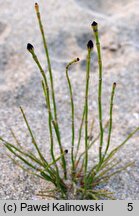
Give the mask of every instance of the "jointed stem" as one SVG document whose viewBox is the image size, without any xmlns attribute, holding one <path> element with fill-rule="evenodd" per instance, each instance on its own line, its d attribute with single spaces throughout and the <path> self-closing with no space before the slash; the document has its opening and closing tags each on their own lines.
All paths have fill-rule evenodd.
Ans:
<svg viewBox="0 0 139 216">
<path fill-rule="evenodd" d="M 58 142 L 61 153 L 62 155 L 63 151 L 63 147 L 62 146 L 60 132 L 58 122 L 57 115 L 57 111 L 55 97 L 54 86 L 53 81 L 53 77 L 52 73 L 51 64 L 50 60 L 49 53 L 47 45 L 46 37 L 45 36 L 43 27 L 41 19 L 41 17 L 39 9 L 39 5 L 36 3 L 35 2 L 35 6 L 36 14 L 37 16 L 40 29 L 43 41 L 43 43 L 44 47 L 47 60 L 48 68 L 50 79 L 51 89 L 52 97 L 54 112 L 54 122 L 55 126 L 57 129 L 56 128 L 57 134 Z M 66 163 L 66 161 L 64 155 L 63 155 L 62 159 L 62 163 L 64 171 L 64 175 L 65 179 L 67 178 Z"/>
<path fill-rule="evenodd" d="M 44 93 L 46 101 L 46 103 L 48 107 L 48 111 L 49 119 L 48 118 L 49 130 L 50 134 L 51 146 L 50 151 L 51 149 L 51 154 L 53 161 L 54 164 L 56 169 L 57 175 L 57 183 L 59 187 L 59 171 L 58 166 L 57 166 L 55 157 L 54 152 L 54 144 L 53 139 L 52 126 L 52 122 L 51 124 L 52 118 L 50 105 L 49 94 L 49 90 L 47 85 L 47 91 L 44 83 L 42 80 L 42 86 Z"/>
<path fill-rule="evenodd" d="M 92 26 L 94 32 L 96 43 L 98 58 L 99 74 L 98 95 L 98 104 L 99 120 L 100 134 L 100 138 L 99 153 L 99 158 L 100 164 L 102 159 L 102 154 L 103 138 L 103 130 L 102 115 L 102 104 L 101 100 L 102 96 L 102 65 L 101 54 L 100 45 L 98 31 L 98 25 L 95 21 L 94 23 L 93 21 Z"/>
<path fill-rule="evenodd" d="M 116 83 L 113 83 L 111 96 L 110 107 L 110 113 L 109 128 L 108 137 L 106 149 L 104 155 L 105 158 L 105 154 L 106 155 L 109 148 L 111 136 L 112 128 L 112 121 L 113 107 L 114 94 L 115 94 Z"/>
<path fill-rule="evenodd" d="M 120 148 L 124 146 L 133 135 L 139 131 L 139 127 L 138 127 L 133 131 L 132 131 L 122 143 L 111 151 L 105 159 L 104 162 L 108 161 L 108 160 L 114 156 L 117 152 L 117 150 L 118 152 Z"/>
<path fill-rule="evenodd" d="M 88 150 L 92 147 L 95 142 L 99 139 L 100 135 L 100 132 L 88 145 Z M 80 154 L 76 163 L 76 165 L 77 167 L 82 157 L 85 153 L 85 151 Z M 105 123 L 107 124 L 104 125 L 104 132 L 105 130 L 108 126 L 109 121 Z"/>
<path fill-rule="evenodd" d="M 31 53 L 33 58 L 39 69 L 43 77 L 44 81 L 43 80 L 42 85 L 46 101 L 46 105 L 48 106 L 48 113 L 49 117 L 48 121 L 49 127 L 50 138 L 51 144 L 51 155 L 54 162 L 57 174 L 57 184 L 59 184 L 59 172 L 58 167 L 56 163 L 54 152 L 54 144 L 52 130 L 52 121 L 53 119 L 51 111 L 50 99 L 49 94 L 49 90 L 47 78 L 41 65 L 34 51 L 34 49 L 30 50 L 30 52 Z M 56 131 L 56 128 L 55 129 Z"/>
<path fill-rule="evenodd" d="M 93 46 L 93 42 L 91 41 L 89 41 L 87 45 L 88 51 L 87 57 L 86 70 L 86 83 L 85 98 L 85 106 L 84 104 L 85 110 L 85 150 L 84 165 L 84 177 L 85 189 L 86 191 L 87 183 L 87 178 L 88 162 L 88 97 L 89 87 L 90 71 L 90 63 L 91 53 Z"/>
<path fill-rule="evenodd" d="M 42 37 L 43 41 L 43 43 L 44 47 L 47 60 L 48 65 L 48 69 L 50 77 L 51 87 L 51 91 L 53 100 L 54 112 L 55 119 L 57 122 L 57 117 L 56 106 L 55 97 L 54 88 L 53 79 L 51 65 L 49 54 L 48 48 L 47 45 L 46 37 L 45 36 L 43 27 L 41 19 L 41 17 L 39 9 L 39 6 L 36 2 L 35 4 L 35 8 L 38 21 Z"/>
<path fill-rule="evenodd" d="M 70 80 L 68 73 L 68 70 L 69 68 L 72 64 L 77 62 L 78 60 L 79 62 L 79 58 L 77 58 L 75 59 L 69 63 L 66 67 L 66 76 L 68 83 L 70 93 L 71 107 L 72 124 L 72 139 L 71 154 L 72 170 L 72 177 L 74 180 L 75 166 L 74 151 L 74 145 L 75 133 L 74 118 L 74 104 L 73 97 L 72 88 Z"/>
<path fill-rule="evenodd" d="M 50 104 L 49 95 L 49 91 L 48 86 L 46 87 L 44 82 L 42 80 L 42 87 L 44 92 L 45 100 L 46 98 L 46 103 L 48 107 L 49 121 L 49 129 L 50 133 L 51 147 L 51 154 L 53 161 L 51 164 L 49 164 L 47 168 L 53 164 L 54 164 L 54 165 L 56 169 L 56 179 L 57 185 L 61 191 L 63 195 L 62 187 L 61 189 L 60 185 L 60 181 L 59 170 L 56 162 L 63 157 L 65 153 L 63 152 L 61 156 L 56 159 L 54 153 L 53 135 L 52 130 L 52 122 L 53 122 L 52 117 Z M 55 132 L 56 130 L 56 128 L 54 124 L 53 124 L 54 126 Z"/>
<path fill-rule="evenodd" d="M 81 122 L 79 130 L 78 139 L 77 147 L 75 155 L 75 160 L 76 160 L 80 146 L 81 141 L 82 131 L 84 121 L 85 115 L 85 108 L 84 106 L 83 110 Z"/>
<path fill-rule="evenodd" d="M 34 136 L 32 131 L 28 122 L 25 114 L 21 106 L 20 109 L 23 116 L 25 122 L 29 132 L 32 139 L 32 142 L 36 149 L 40 158 L 45 165 L 46 162 L 39 148 Z"/>
</svg>

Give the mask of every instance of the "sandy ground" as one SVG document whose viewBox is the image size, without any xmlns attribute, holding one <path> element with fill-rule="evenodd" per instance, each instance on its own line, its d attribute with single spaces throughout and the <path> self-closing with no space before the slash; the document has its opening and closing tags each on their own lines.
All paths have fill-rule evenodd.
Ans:
<svg viewBox="0 0 139 216">
<path fill-rule="evenodd" d="M 136 0 L 118 0 L 114 2 L 111 0 L 102 1 L 90 0 L 59 0 L 43 1 L 39 1 L 43 18 L 44 26 L 46 31 L 54 75 L 54 81 L 56 92 L 56 97 L 62 137 L 65 148 L 70 147 L 71 136 L 70 131 L 69 94 L 65 77 L 65 64 L 75 57 L 80 57 L 81 61 L 71 71 L 72 75 L 71 78 L 74 90 L 74 97 L 76 105 L 76 124 L 78 129 L 83 105 L 84 92 L 86 48 L 86 44 L 92 37 L 92 32 L 90 25 L 94 19 L 99 23 L 103 62 L 103 102 L 104 122 L 108 119 L 109 100 L 112 82 L 117 82 L 117 90 L 115 99 L 114 114 L 113 120 L 114 124 L 111 148 L 121 143 L 129 133 L 139 125 L 139 46 L 138 38 L 139 32 L 139 17 L 138 13 L 139 7 L 139 2 Z M 41 88 L 40 75 L 30 55 L 26 50 L 26 44 L 29 42 L 33 44 L 41 62 L 47 72 L 47 67 L 44 52 L 37 22 L 34 11 L 34 1 L 8 0 L 1 0 L 0 3 L 0 135 L 9 140 L 13 141 L 10 134 L 10 127 L 14 130 L 22 143 L 32 149 L 26 128 L 19 110 L 19 105 L 23 106 L 40 145 L 49 160 L 49 142 L 47 130 L 47 113 L 45 109 L 45 104 Z M 1 151 L 0 158 L 0 199 L 36 199 L 35 195 L 36 191 L 45 186 L 45 183 L 27 174 L 15 166 L 4 154 L 6 149 L 0 146 Z M 135 166 L 131 169 L 116 176 L 109 183 L 108 188 L 116 193 L 116 199 L 139 199 L 139 133 L 137 133 L 119 153 L 116 157 L 123 162 L 135 161 Z M 97 83 L 98 81 L 96 48 L 92 56 L 91 71 L 91 85 L 89 111 L 90 109 L 90 116 L 95 118 L 95 125 L 96 129 L 98 125 L 97 118 Z"/>
</svg>

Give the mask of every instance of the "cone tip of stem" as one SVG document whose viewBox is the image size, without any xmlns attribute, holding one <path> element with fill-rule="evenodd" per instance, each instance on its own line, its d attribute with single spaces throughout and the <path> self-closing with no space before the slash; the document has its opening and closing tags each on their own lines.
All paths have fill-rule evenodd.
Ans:
<svg viewBox="0 0 139 216">
<path fill-rule="evenodd" d="M 33 51 L 34 48 L 32 44 L 28 43 L 27 45 L 27 49 L 29 52 Z"/>
<path fill-rule="evenodd" d="M 93 23 L 91 25 L 93 29 L 94 32 L 97 32 L 98 28 L 98 23 L 95 21 L 93 21 Z"/>
<path fill-rule="evenodd" d="M 80 61 L 79 57 L 78 59 L 77 57 L 77 61 Z"/>
<path fill-rule="evenodd" d="M 116 83 L 115 81 L 113 84 L 115 88 L 117 84 Z"/>
<path fill-rule="evenodd" d="M 39 5 L 36 1 L 35 6 L 36 13 L 37 12 L 39 12 Z"/>
<path fill-rule="evenodd" d="M 94 45 L 92 40 L 89 40 L 87 44 L 87 48 L 90 49 L 91 49 L 95 46 Z"/>
<path fill-rule="evenodd" d="M 99 24 L 95 21 L 92 21 L 94 22 L 90 25 L 94 26 L 97 26 Z"/>
</svg>

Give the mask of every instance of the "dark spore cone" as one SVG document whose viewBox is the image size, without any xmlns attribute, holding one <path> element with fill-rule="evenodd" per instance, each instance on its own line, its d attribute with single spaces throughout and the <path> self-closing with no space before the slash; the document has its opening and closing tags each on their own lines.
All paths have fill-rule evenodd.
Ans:
<svg viewBox="0 0 139 216">
<path fill-rule="evenodd" d="M 91 49 L 95 46 L 94 45 L 92 40 L 89 40 L 87 44 L 87 48 L 90 49 Z"/>
<path fill-rule="evenodd" d="M 28 51 L 32 51 L 34 48 L 32 44 L 28 43 L 27 45 L 27 49 Z"/>
<path fill-rule="evenodd" d="M 94 32 L 97 32 L 98 30 L 98 26 L 97 22 L 93 21 L 92 25 L 91 25 L 93 29 Z"/>
<path fill-rule="evenodd" d="M 116 87 L 116 82 L 113 83 L 114 87 Z"/>
<path fill-rule="evenodd" d="M 78 59 L 77 57 L 77 61 L 80 61 L 79 57 Z"/>
<path fill-rule="evenodd" d="M 97 26 L 98 25 L 97 22 L 93 21 L 92 26 Z"/>
</svg>

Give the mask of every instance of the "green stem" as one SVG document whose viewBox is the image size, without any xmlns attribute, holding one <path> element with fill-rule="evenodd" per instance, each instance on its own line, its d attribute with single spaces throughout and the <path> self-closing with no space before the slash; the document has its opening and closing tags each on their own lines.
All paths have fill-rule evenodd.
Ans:
<svg viewBox="0 0 139 216">
<path fill-rule="evenodd" d="M 99 38 L 98 29 L 98 25 L 95 21 L 94 23 L 93 21 L 92 26 L 94 33 L 96 42 L 97 52 L 98 58 L 99 74 L 98 92 L 98 106 L 99 120 L 100 134 L 100 138 L 99 153 L 99 158 L 100 164 L 102 159 L 102 154 L 103 138 L 103 130 L 102 115 L 102 100 L 101 102 L 102 94 L 102 67 L 101 52 Z"/>
<path fill-rule="evenodd" d="M 13 137 L 17 145 L 22 149 L 22 147 L 14 132 L 12 129 L 10 129 L 11 133 L 11 134 Z"/>
<path fill-rule="evenodd" d="M 44 47 L 47 60 L 49 74 L 50 78 L 51 88 L 52 97 L 53 101 L 54 111 L 55 120 L 57 121 L 57 115 L 56 108 L 55 95 L 54 88 L 53 79 L 51 65 L 49 54 L 48 47 L 47 48 L 47 43 L 44 31 L 43 25 L 41 19 L 41 15 L 39 10 L 39 6 L 36 2 L 35 7 L 36 13 L 39 25 L 40 30 L 42 37 Z"/>
<path fill-rule="evenodd" d="M 56 169 L 56 180 L 58 188 L 60 189 L 62 194 L 64 193 L 63 191 L 63 187 L 62 189 L 60 182 L 59 170 L 56 162 L 64 156 L 64 154 L 63 152 L 61 156 L 58 160 L 55 158 L 54 151 L 53 139 L 52 126 L 52 122 L 53 124 L 56 132 L 56 126 L 55 128 L 54 121 L 52 119 L 51 107 L 50 106 L 49 91 L 48 86 L 46 87 L 44 82 L 42 80 L 42 87 L 44 92 L 45 100 L 46 98 L 46 103 L 48 107 L 49 121 L 49 129 L 50 133 L 51 145 L 51 157 L 52 155 L 53 162 L 49 165 L 48 165 L 46 169 L 48 169 L 50 165 L 55 164 L 54 165 Z"/>
<path fill-rule="evenodd" d="M 7 155 L 13 162 L 14 163 L 19 167 L 26 172 L 30 174 L 38 177 L 42 179 L 44 178 L 40 175 L 32 171 L 31 171 L 23 166 L 9 155 L 8 153 Z"/>
<path fill-rule="evenodd" d="M 74 146 L 75 132 L 74 117 L 74 105 L 73 96 L 72 87 L 68 73 L 69 68 L 70 66 L 80 60 L 78 59 L 80 58 L 77 58 L 75 59 L 69 63 L 67 64 L 66 69 L 66 76 L 68 83 L 70 93 L 71 109 L 72 124 L 71 128 L 72 126 L 72 139 L 71 154 L 72 170 L 72 178 L 74 179 L 75 170 L 75 166 L 74 153 Z"/>
<path fill-rule="evenodd" d="M 52 129 L 51 122 L 52 122 L 54 127 L 57 139 L 60 147 L 61 153 L 62 155 L 63 153 L 63 151 L 59 135 L 59 132 L 54 120 L 53 121 L 53 117 L 51 111 L 51 106 L 50 101 L 49 90 L 47 78 L 43 69 L 39 61 L 37 56 L 34 51 L 34 48 L 30 49 L 29 51 L 32 55 L 32 56 L 40 71 L 40 73 L 41 73 L 44 80 L 45 87 L 43 87 L 44 92 L 46 101 L 46 105 L 48 106 L 49 124 L 49 128 L 51 143 L 51 149 L 53 152 L 53 144 Z M 62 160 L 63 167 L 64 173 L 65 178 L 66 176 L 66 163 L 64 155 L 63 155 L 61 160 Z M 53 154 L 52 154 L 53 156 L 55 155 Z"/>
<path fill-rule="evenodd" d="M 43 164 L 42 161 L 41 162 L 38 158 L 37 159 L 35 155 L 28 153 L 22 150 L 10 143 L 3 139 L 0 139 L 7 145 L 5 146 L 10 146 L 8 147 L 12 148 L 18 152 L 22 154 L 20 155 L 23 155 L 30 159 L 34 162 L 38 164 L 39 166 L 46 167 L 44 166 L 48 165 L 48 163 L 46 160 L 46 164 Z"/>
<path fill-rule="evenodd" d="M 79 130 L 78 139 L 77 147 L 75 155 L 75 160 L 76 160 L 79 150 L 81 141 L 82 131 L 84 121 L 85 115 L 85 106 L 83 110 L 82 118 Z"/>
<path fill-rule="evenodd" d="M 48 67 L 49 74 L 50 78 L 51 90 L 52 98 L 54 110 L 54 116 L 55 126 L 57 129 L 57 134 L 58 142 L 61 153 L 62 155 L 63 151 L 63 147 L 62 146 L 60 133 L 58 121 L 57 116 L 57 111 L 55 97 L 54 86 L 53 81 L 53 77 L 52 72 L 50 59 L 49 55 L 49 51 L 48 50 L 46 38 L 44 33 L 44 29 L 42 24 L 41 17 L 39 9 L 39 6 L 36 2 L 35 4 L 35 8 L 38 21 L 40 29 L 41 35 L 42 35 L 43 43 L 45 51 Z M 64 171 L 64 178 L 67 179 L 67 178 L 66 161 L 64 155 L 63 155 L 62 159 L 62 163 Z"/>
<path fill-rule="evenodd" d="M 123 147 L 134 134 L 139 131 L 139 127 L 137 127 L 134 131 L 130 133 L 124 141 L 117 147 L 112 150 L 105 159 L 104 162 L 106 162 L 112 158 L 117 152 L 121 147 Z"/>
<path fill-rule="evenodd" d="M 44 90 L 45 97 L 46 101 L 46 105 L 48 106 L 48 110 L 49 120 L 48 119 L 49 125 L 50 138 L 51 142 L 51 155 L 53 160 L 55 161 L 54 150 L 53 136 L 52 131 L 52 126 L 51 122 L 53 118 L 51 112 L 51 107 L 50 102 L 49 91 L 48 82 L 46 76 L 42 67 L 39 61 L 37 56 L 36 55 L 34 51 L 34 49 L 33 49 L 29 52 L 33 55 L 32 56 L 40 71 L 44 80 L 45 86 L 43 90 Z M 46 86 L 46 90 L 45 88 Z"/>
<path fill-rule="evenodd" d="M 46 163 L 46 161 L 43 156 L 39 148 L 34 136 L 32 131 L 28 122 L 25 114 L 21 106 L 20 109 L 24 119 L 29 132 L 32 139 L 32 142 L 36 149 L 40 158 L 42 161 L 42 162 Z"/>
<path fill-rule="evenodd" d="M 53 161 L 55 162 L 54 149 L 53 135 L 52 130 L 52 122 L 51 124 L 52 118 L 51 109 L 50 105 L 49 92 L 48 85 L 46 90 L 45 85 L 43 81 L 42 82 L 42 86 L 45 98 L 46 99 L 46 103 L 48 107 L 48 113 L 49 117 L 48 121 L 49 125 L 50 138 L 51 142 L 51 153 Z"/>
<path fill-rule="evenodd" d="M 18 158 L 22 161 L 27 165 L 33 169 L 37 171 L 41 171 L 41 169 L 35 166 L 33 166 L 35 165 L 31 163 L 23 157 L 17 153 L 7 144 L 5 144 L 6 148 Z"/>
<path fill-rule="evenodd" d="M 88 97 L 89 87 L 90 71 L 90 62 L 91 54 L 92 46 L 91 49 L 88 45 L 87 63 L 86 64 L 86 83 L 85 98 L 85 106 L 84 104 L 85 110 L 85 150 L 84 165 L 84 172 L 85 176 L 84 174 L 85 191 L 86 191 L 87 187 L 86 189 L 87 185 L 87 180 L 86 176 L 87 178 L 88 164 Z M 89 45 L 89 42 L 88 43 Z"/>
<path fill-rule="evenodd" d="M 107 153 L 107 152 L 109 148 L 111 136 L 112 128 L 112 122 L 113 108 L 113 103 L 115 91 L 116 85 L 116 83 L 113 83 L 111 96 L 110 105 L 110 114 L 109 125 L 109 129 L 108 136 L 107 145 L 105 151 L 104 156 L 103 159 Z"/>
<path fill-rule="evenodd" d="M 46 103 L 48 106 L 49 122 L 50 137 L 51 141 L 51 154 L 53 161 L 52 163 L 48 164 L 49 165 L 45 168 L 48 169 L 53 163 L 56 169 L 56 180 L 58 188 L 61 190 L 62 194 L 64 193 L 60 183 L 61 179 L 60 180 L 59 170 L 56 162 L 64 156 L 65 152 L 64 152 L 57 158 L 56 159 L 54 153 L 53 138 L 52 129 L 51 120 L 52 122 L 55 130 L 56 132 L 56 126 L 55 128 L 54 121 L 52 119 L 52 115 L 50 105 L 49 94 L 48 90 L 50 89 L 46 89 L 45 86 L 44 82 L 42 80 L 42 87 L 44 92 L 45 100 L 46 98 Z"/>
<path fill-rule="evenodd" d="M 92 147 L 95 142 L 99 139 L 100 135 L 100 133 L 99 133 L 94 140 L 90 142 L 88 146 L 88 150 Z M 78 167 L 78 165 L 82 157 L 85 153 L 85 151 L 81 153 L 76 163 Z M 108 126 L 108 122 L 110 121 L 106 122 L 106 124 L 104 126 L 104 131 Z"/>
<path fill-rule="evenodd" d="M 44 80 L 43 90 L 45 95 L 46 103 L 46 104 L 48 107 L 48 111 L 49 119 L 48 117 L 49 131 L 50 135 L 51 147 L 50 149 L 52 158 L 54 162 L 56 170 L 57 176 L 57 183 L 59 186 L 59 171 L 58 167 L 56 163 L 54 152 L 54 143 L 53 139 L 52 126 L 52 121 L 53 119 L 51 111 L 50 99 L 49 94 L 49 90 L 47 78 L 41 65 L 39 61 L 37 56 L 36 55 L 34 51 L 34 48 L 30 50 L 30 52 L 32 55 L 32 56 L 40 71 Z"/>
</svg>

